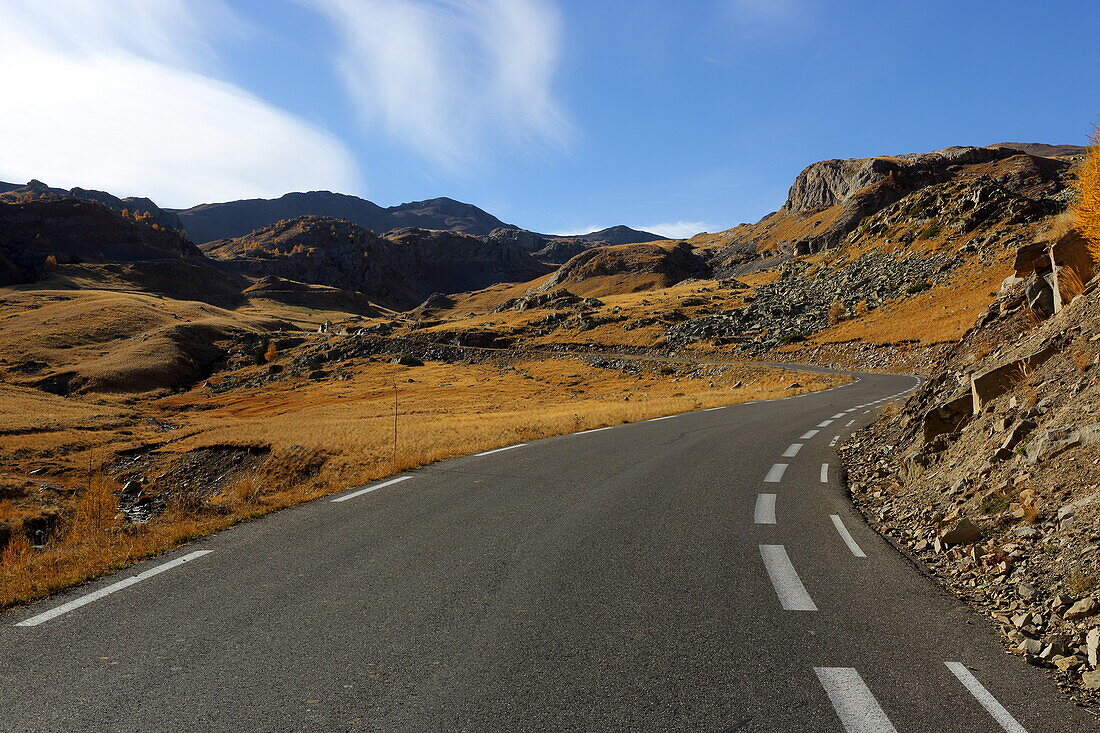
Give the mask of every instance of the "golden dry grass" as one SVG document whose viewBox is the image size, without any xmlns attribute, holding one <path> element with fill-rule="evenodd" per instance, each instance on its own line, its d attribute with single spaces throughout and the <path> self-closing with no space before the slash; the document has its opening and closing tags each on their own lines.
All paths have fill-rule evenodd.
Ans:
<svg viewBox="0 0 1100 733">
<path fill-rule="evenodd" d="M 1011 264 L 1003 261 L 992 265 L 969 264 L 958 269 L 949 280 L 923 292 L 903 297 L 864 314 L 843 321 L 813 336 L 812 341 L 822 343 L 862 340 L 874 344 L 887 344 L 910 339 L 926 344 L 942 343 L 957 340 L 972 326 L 976 318 L 991 302 L 1003 279 L 1011 273 Z"/>
<path fill-rule="evenodd" d="M 64 513 L 61 528 L 44 550 L 31 549 L 17 527 L 0 563 L 0 608 L 27 601 L 120 568 L 144 557 L 248 519 L 351 486 L 442 459 L 543 437 L 718 405 L 795 394 L 844 382 L 844 376 L 791 372 L 751 365 L 732 365 L 721 375 L 709 373 L 714 367 L 686 367 L 670 375 L 653 366 L 638 374 L 593 366 L 579 359 L 531 359 L 519 361 L 468 365 L 433 363 L 414 368 L 357 359 L 344 367 L 351 378 L 314 381 L 298 378 L 219 393 L 200 388 L 135 406 L 104 405 L 7 386 L 0 388 L 0 415 L 13 417 L 13 432 L 4 436 L 2 452 L 7 465 L 30 481 L 26 471 L 37 465 L 51 466 L 49 481 L 75 493 L 70 501 L 54 500 L 48 508 Z M 271 451 L 264 463 L 212 495 L 176 495 L 164 514 L 143 526 L 130 524 L 117 517 L 116 483 L 99 468 L 119 450 L 167 440 L 157 451 L 166 460 L 213 446 L 263 446 Z M 33 510 L 30 499 L 0 504 L 0 523 L 17 524 Z M 392 454 L 393 396 L 396 383 L 399 409 L 398 454 Z M 148 424 L 151 417 L 179 427 L 164 435 Z M 255 366 L 234 376 L 257 375 L 267 367 Z M 795 380 L 804 386 L 787 389 Z"/>
</svg>

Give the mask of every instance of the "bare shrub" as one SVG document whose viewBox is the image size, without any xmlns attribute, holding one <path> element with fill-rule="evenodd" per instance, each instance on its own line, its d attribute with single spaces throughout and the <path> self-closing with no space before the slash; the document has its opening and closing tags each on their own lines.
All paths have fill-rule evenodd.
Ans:
<svg viewBox="0 0 1100 733">
<path fill-rule="evenodd" d="M 837 299 L 832 302 L 828 310 L 828 321 L 830 325 L 835 325 L 839 323 L 847 317 L 847 309 L 843 301 Z"/>
</svg>

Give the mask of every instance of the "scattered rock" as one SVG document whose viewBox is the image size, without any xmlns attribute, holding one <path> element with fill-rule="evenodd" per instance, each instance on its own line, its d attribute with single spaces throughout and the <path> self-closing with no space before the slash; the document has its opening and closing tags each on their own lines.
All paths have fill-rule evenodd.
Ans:
<svg viewBox="0 0 1100 733">
<path fill-rule="evenodd" d="M 1078 601 L 1071 606 L 1064 616 L 1066 620 L 1074 621 L 1079 620 L 1093 616 L 1100 612 L 1100 603 L 1094 597 L 1088 597 Z"/>
<path fill-rule="evenodd" d="M 940 541 L 945 545 L 969 544 L 981 540 L 983 535 L 980 529 L 976 526 L 967 518 L 962 518 L 956 522 L 954 526 L 942 533 L 939 537 Z"/>
</svg>

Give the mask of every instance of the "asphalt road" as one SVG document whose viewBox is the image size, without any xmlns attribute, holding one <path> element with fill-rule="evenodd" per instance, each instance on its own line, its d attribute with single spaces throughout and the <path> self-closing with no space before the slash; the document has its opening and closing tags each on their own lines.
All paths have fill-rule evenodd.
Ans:
<svg viewBox="0 0 1100 733">
<path fill-rule="evenodd" d="M 511 449 L 438 463 L 364 493 L 353 490 L 223 532 L 95 583 L 0 616 L 0 729 L 11 731 L 375 730 L 380 731 L 622 731 L 1074 732 L 1100 730 L 1095 718 L 1067 703 L 1045 675 L 1004 654 L 989 625 L 939 589 L 862 522 L 843 496 L 830 443 L 874 417 L 875 401 L 912 387 L 912 377 L 862 375 L 851 385 L 804 397 L 738 406 L 531 442 Z"/>
</svg>

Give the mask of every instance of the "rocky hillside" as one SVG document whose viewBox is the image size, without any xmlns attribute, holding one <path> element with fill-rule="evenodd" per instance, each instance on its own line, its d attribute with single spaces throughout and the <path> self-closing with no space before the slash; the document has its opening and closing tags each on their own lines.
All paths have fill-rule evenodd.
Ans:
<svg viewBox="0 0 1100 733">
<path fill-rule="evenodd" d="M 148 219 L 139 220 L 122 215 L 99 203 L 70 197 L 49 196 L 30 198 L 24 196 L 14 202 L 0 201 L 0 285 L 31 282 L 41 277 L 48 268 L 58 264 L 89 262 L 124 262 L 201 257 L 201 252 L 177 231 L 167 229 Z"/>
<path fill-rule="evenodd" d="M 919 212 L 928 227 L 935 228 L 938 220 L 933 203 L 951 200 L 956 204 L 948 216 L 959 219 L 964 231 L 971 231 L 988 223 L 991 217 L 1019 222 L 1033 221 L 1065 209 L 1067 201 L 1071 167 L 1084 155 L 1084 147 L 1031 144 L 1004 144 L 985 148 L 953 147 L 927 153 L 857 159 L 820 161 L 807 167 L 795 180 L 783 207 L 754 224 L 746 224 L 718 234 L 699 235 L 696 243 L 724 246 L 726 258 L 738 259 L 767 252 L 805 254 L 839 246 L 871 217 L 897 205 Z"/>
<path fill-rule="evenodd" d="M 200 244 L 217 240 L 239 237 L 280 221 L 309 216 L 344 219 L 378 235 L 399 228 L 415 227 L 455 231 L 477 235 L 488 235 L 495 229 L 516 229 L 475 206 L 444 197 L 403 204 L 386 208 L 355 196 L 325 191 L 290 193 L 276 199 L 252 199 L 200 205 L 176 212 L 191 239 Z"/>
<path fill-rule="evenodd" d="M 309 216 L 278 222 L 242 237 L 205 243 L 202 249 L 223 268 L 256 277 L 273 276 L 360 292 L 373 301 L 395 308 L 406 309 L 417 305 L 433 293 L 452 293 L 479 289 L 495 283 L 530 280 L 550 272 L 518 244 L 454 232 L 407 228 L 393 231 L 381 238 L 353 223 L 339 219 Z"/>
<path fill-rule="evenodd" d="M 1007 646 L 1029 664 L 1049 669 L 1065 689 L 1100 703 L 1100 379 L 1100 290 L 1082 241 L 1071 233 L 1044 247 L 1026 246 L 1017 253 L 1013 275 L 972 329 L 933 366 L 930 379 L 905 405 L 858 435 L 844 449 L 853 497 L 869 519 L 970 603 L 985 613 L 1002 633 Z"/>
<path fill-rule="evenodd" d="M 932 153 L 816 162 L 798 176 L 782 209 L 753 225 L 744 225 L 718 235 L 700 235 L 689 241 L 707 253 L 718 277 L 738 277 L 755 272 L 773 273 L 745 302 L 675 326 L 668 339 L 677 345 L 734 343 L 752 355 L 808 340 L 838 341 L 870 338 L 881 344 L 892 341 L 947 342 L 957 339 L 996 292 L 1020 246 L 1045 239 L 1071 198 L 1069 186 L 1081 148 L 1032 144 L 1004 145 L 987 148 L 949 148 Z"/>
</svg>

